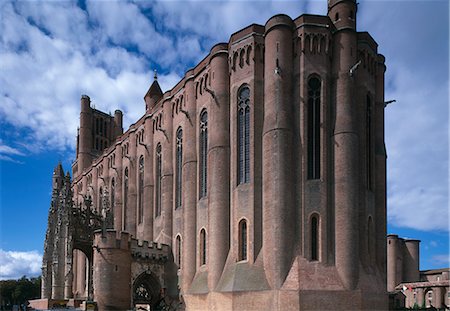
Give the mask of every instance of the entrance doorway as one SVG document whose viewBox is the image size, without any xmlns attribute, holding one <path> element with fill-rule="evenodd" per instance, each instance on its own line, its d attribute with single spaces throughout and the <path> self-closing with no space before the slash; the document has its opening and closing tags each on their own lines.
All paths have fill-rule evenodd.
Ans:
<svg viewBox="0 0 450 311">
<path fill-rule="evenodd" d="M 160 283 L 156 277 L 150 273 L 144 272 L 137 278 L 133 285 L 133 306 L 135 306 L 136 310 L 155 310 L 160 302 L 161 298 L 161 287 Z"/>
</svg>

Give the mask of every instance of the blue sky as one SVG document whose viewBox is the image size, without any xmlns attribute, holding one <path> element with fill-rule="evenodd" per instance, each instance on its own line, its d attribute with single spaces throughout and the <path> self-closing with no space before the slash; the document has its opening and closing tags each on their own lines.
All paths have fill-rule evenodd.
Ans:
<svg viewBox="0 0 450 311">
<path fill-rule="evenodd" d="M 75 140 L 79 117 L 79 101 L 81 94 L 88 94 L 96 107 L 106 112 L 123 109 L 125 129 L 144 113 L 143 97 L 153 79 L 153 69 L 157 69 L 163 91 L 170 89 L 192 67 L 204 57 L 215 43 L 228 41 L 231 34 L 252 23 L 264 24 L 273 14 L 284 13 L 294 18 L 304 13 L 326 14 L 326 1 L 150 1 L 127 2 L 107 1 L 90 2 L 80 1 L 1 1 L 0 6 L 0 158 L 0 279 L 39 275 L 51 192 L 51 173 L 58 161 L 62 161 L 64 168 L 69 169 L 75 155 Z M 379 52 L 385 55 L 387 65 L 385 98 L 398 100 L 386 108 L 386 141 L 388 156 L 388 232 L 407 237 L 421 239 L 421 269 L 449 267 L 448 141 L 449 90 L 449 1 L 380 1 L 360 0 L 358 10 L 358 30 L 370 32 L 379 45 Z"/>
</svg>

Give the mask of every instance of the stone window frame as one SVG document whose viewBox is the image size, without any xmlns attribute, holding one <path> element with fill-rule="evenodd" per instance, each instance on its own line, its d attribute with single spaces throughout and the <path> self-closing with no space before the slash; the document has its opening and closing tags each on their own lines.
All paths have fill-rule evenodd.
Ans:
<svg viewBox="0 0 450 311">
<path fill-rule="evenodd" d="M 144 171 L 145 167 L 144 164 L 145 164 L 143 155 L 142 154 L 139 158 L 138 167 L 138 224 L 142 224 L 143 222 L 143 218 L 144 210 L 143 205 L 144 207 Z"/>
<path fill-rule="evenodd" d="M 182 171 L 183 149 L 183 132 L 182 127 L 178 127 L 176 132 L 175 151 L 176 158 L 175 156 L 175 209 L 182 208 Z"/>
<path fill-rule="evenodd" d="M 323 85 L 321 77 L 317 74 L 313 74 L 308 77 L 307 82 L 307 132 L 307 180 L 315 180 L 320 179 L 321 175 L 321 121 L 322 89 Z M 310 84 L 312 80 L 317 80 L 319 84 L 316 87 Z"/>
<path fill-rule="evenodd" d="M 310 215 L 309 220 L 310 246 L 309 255 L 311 261 L 320 261 L 320 214 L 316 212 L 315 212 Z"/>
<path fill-rule="evenodd" d="M 199 198 L 201 199 L 207 196 L 207 164 L 208 142 L 208 114 L 206 109 L 203 109 L 200 114 L 199 119 L 199 133 L 200 131 L 199 140 Z"/>
<path fill-rule="evenodd" d="M 203 227 L 202 227 L 199 234 L 199 260 L 200 266 L 203 266 L 207 264 L 207 233 L 205 228 Z"/>
<path fill-rule="evenodd" d="M 250 182 L 250 124 L 251 114 L 250 110 L 251 106 L 250 100 L 251 96 L 251 91 L 249 85 L 243 84 L 239 89 L 237 93 L 237 182 L 238 185 L 248 183 Z M 246 97 L 243 93 L 247 90 L 249 91 Z"/>
<path fill-rule="evenodd" d="M 155 149 L 155 218 L 160 216 L 161 215 L 162 205 L 162 150 L 161 143 L 158 143 Z"/>
<path fill-rule="evenodd" d="M 125 231 L 126 231 L 127 214 L 128 196 L 129 176 L 129 172 L 128 167 L 125 167 L 124 170 L 124 179 L 123 184 L 124 182 L 123 189 L 123 210 L 122 214 L 123 214 L 122 226 L 122 230 Z"/>
<path fill-rule="evenodd" d="M 248 261 L 248 244 L 249 246 L 248 239 L 248 222 L 246 218 L 243 218 L 239 220 L 238 225 L 238 261 Z"/>
</svg>

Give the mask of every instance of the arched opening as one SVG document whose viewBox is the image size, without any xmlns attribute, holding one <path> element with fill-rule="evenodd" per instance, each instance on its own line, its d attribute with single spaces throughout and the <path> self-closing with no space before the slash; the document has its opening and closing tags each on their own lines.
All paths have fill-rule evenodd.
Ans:
<svg viewBox="0 0 450 311">
<path fill-rule="evenodd" d="M 136 278 L 133 284 L 133 306 L 138 310 L 148 310 L 148 306 L 150 306 L 150 310 L 155 310 L 156 306 L 160 303 L 161 297 L 161 286 L 159 280 L 152 274 L 145 272 Z"/>
<path fill-rule="evenodd" d="M 144 157 L 140 156 L 139 161 L 139 165 L 138 186 L 138 191 L 139 195 L 138 200 L 138 223 L 142 225 L 143 219 L 143 215 L 144 195 Z"/>
<path fill-rule="evenodd" d="M 155 171 L 155 217 L 157 217 L 161 215 L 161 199 L 162 194 L 161 190 L 162 168 L 162 154 L 161 145 L 159 142 L 156 147 Z"/>
<path fill-rule="evenodd" d="M 206 233 L 205 229 L 201 229 L 200 234 L 200 265 L 205 265 L 206 263 L 206 254 L 207 250 L 206 237 Z"/>
<path fill-rule="evenodd" d="M 237 153 L 238 157 L 237 161 L 238 169 L 238 184 L 248 183 L 250 180 L 250 90 L 246 85 L 239 90 L 238 95 L 238 118 L 237 123 L 238 127 L 237 131 L 238 135 L 237 139 L 238 145 L 238 151 Z"/>
<path fill-rule="evenodd" d="M 314 76 L 308 80 L 308 94 L 307 117 L 307 137 L 308 141 L 307 146 L 307 179 L 320 179 L 320 145 L 321 139 L 320 135 L 321 125 L 321 112 L 320 107 L 321 99 L 321 82 L 319 78 Z"/>
<path fill-rule="evenodd" d="M 368 190 L 372 190 L 372 133 L 372 110 L 371 99 L 369 94 L 367 94 L 366 99 L 366 185 Z"/>
<path fill-rule="evenodd" d="M 128 185 L 129 181 L 128 180 L 129 176 L 128 172 L 128 168 L 125 168 L 124 175 L 124 179 L 123 198 L 123 215 L 122 230 L 126 231 L 127 227 L 126 225 L 127 221 L 127 213 L 128 193 Z"/>
<path fill-rule="evenodd" d="M 92 248 L 90 245 L 77 243 L 75 240 L 74 247 L 72 253 L 72 261 L 76 267 L 72 276 L 73 280 L 72 285 L 73 298 L 85 300 L 93 295 L 93 259 Z"/>
<path fill-rule="evenodd" d="M 239 252 L 238 257 L 239 261 L 246 260 L 247 260 L 247 244 L 248 246 L 247 239 L 247 223 L 245 219 L 242 219 L 239 223 Z"/>
<path fill-rule="evenodd" d="M 175 180 L 175 209 L 180 208 L 182 205 L 182 167 L 183 147 L 182 143 L 183 137 L 183 132 L 181 127 L 177 129 L 176 136 L 176 162 L 175 175 L 176 173 Z"/>
<path fill-rule="evenodd" d="M 176 263 L 179 269 L 181 269 L 181 253 L 182 249 L 181 240 L 181 236 L 179 235 L 177 235 L 176 240 L 176 253 L 175 255 L 176 259 Z"/>
<path fill-rule="evenodd" d="M 200 115 L 200 143 L 199 158 L 200 156 L 199 163 L 199 167 L 200 165 L 199 172 L 200 176 L 199 177 L 199 198 L 206 197 L 207 191 L 207 159 L 208 137 L 208 115 L 205 109 Z"/>
<path fill-rule="evenodd" d="M 433 306 L 433 290 L 429 289 L 430 290 L 426 291 L 425 300 L 425 304 L 427 308 L 429 308 Z"/>
<path fill-rule="evenodd" d="M 311 245 L 310 243 L 311 259 L 313 261 L 318 261 L 319 259 L 319 217 L 316 213 L 311 217 L 310 224 L 310 232 L 311 236 L 310 239 Z"/>
<path fill-rule="evenodd" d="M 115 180 L 116 179 L 112 178 L 111 183 L 111 190 L 110 197 L 111 207 L 111 211 L 113 222 L 113 226 L 114 228 L 115 218 L 115 184 Z"/>
<path fill-rule="evenodd" d="M 368 217 L 367 228 L 367 246 L 369 258 L 369 262 L 372 261 L 372 258 L 374 254 L 373 243 L 373 237 L 374 233 L 373 226 L 373 221 L 371 216 Z"/>
</svg>

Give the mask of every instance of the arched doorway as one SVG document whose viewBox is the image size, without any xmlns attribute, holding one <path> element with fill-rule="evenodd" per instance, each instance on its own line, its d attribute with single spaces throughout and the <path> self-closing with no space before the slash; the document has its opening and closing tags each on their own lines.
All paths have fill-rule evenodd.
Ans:
<svg viewBox="0 0 450 311">
<path fill-rule="evenodd" d="M 156 277 L 152 274 L 145 272 L 137 277 L 133 285 L 133 305 L 138 311 L 139 309 L 143 310 L 147 309 L 146 306 L 150 306 L 151 311 L 152 309 L 153 311 L 160 301 L 161 295 L 161 287 L 160 283 Z"/>
</svg>

